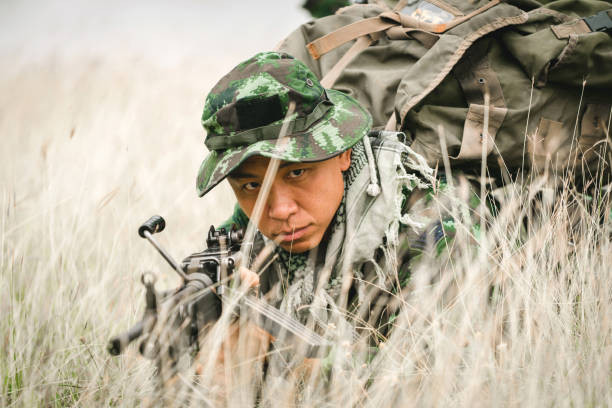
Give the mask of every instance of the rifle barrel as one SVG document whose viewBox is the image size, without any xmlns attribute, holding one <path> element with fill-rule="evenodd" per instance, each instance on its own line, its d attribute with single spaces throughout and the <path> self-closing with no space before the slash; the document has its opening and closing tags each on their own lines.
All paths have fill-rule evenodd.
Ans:
<svg viewBox="0 0 612 408">
<path fill-rule="evenodd" d="M 110 340 L 107 347 L 110 354 L 115 356 L 121 354 L 130 343 L 134 340 L 142 335 L 144 327 L 144 320 L 142 320 L 137 323 L 131 328 L 127 331 L 115 337 Z"/>
</svg>

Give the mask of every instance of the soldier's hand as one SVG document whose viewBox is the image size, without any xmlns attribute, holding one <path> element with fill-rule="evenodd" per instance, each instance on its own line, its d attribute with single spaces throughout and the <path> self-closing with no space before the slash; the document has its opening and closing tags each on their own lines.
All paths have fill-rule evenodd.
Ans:
<svg viewBox="0 0 612 408">
<path fill-rule="evenodd" d="M 245 267 L 241 266 L 239 269 L 240 282 L 248 288 L 255 288 L 259 286 L 260 282 L 259 275 L 249 269 Z"/>
</svg>

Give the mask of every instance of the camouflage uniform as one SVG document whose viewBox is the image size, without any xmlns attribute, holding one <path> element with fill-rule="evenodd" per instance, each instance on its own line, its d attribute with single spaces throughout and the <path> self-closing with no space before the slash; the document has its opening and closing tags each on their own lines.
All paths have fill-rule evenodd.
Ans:
<svg viewBox="0 0 612 408">
<path fill-rule="evenodd" d="M 207 133 L 205 144 L 212 151 L 202 164 L 197 180 L 198 193 L 202 196 L 252 155 L 258 155 L 295 162 L 323 161 L 351 148 L 351 165 L 344 175 L 344 196 L 324 239 L 319 246 L 305 253 L 293 254 L 277 246 L 278 258 L 261 277 L 261 289 L 272 303 L 303 321 L 327 325 L 332 310 L 348 310 L 360 321 L 377 328 L 393 311 L 384 312 L 386 299 L 381 293 L 397 293 L 409 282 L 410 260 L 426 249 L 427 245 L 442 240 L 449 225 L 430 221 L 440 218 L 440 209 L 432 204 L 433 173 L 422 157 L 412 151 L 404 142 L 402 132 L 370 132 L 371 116 L 353 99 L 340 92 L 322 87 L 314 74 L 302 63 L 283 53 L 261 53 L 239 65 L 221 80 L 207 97 L 202 121 Z M 244 228 L 249 221 L 239 207 L 225 225 L 235 224 Z M 286 143 L 275 144 L 283 121 L 290 121 Z M 254 245 L 255 253 L 269 239 L 258 233 Z M 290 101 L 295 102 L 295 112 L 286 117 Z"/>
</svg>

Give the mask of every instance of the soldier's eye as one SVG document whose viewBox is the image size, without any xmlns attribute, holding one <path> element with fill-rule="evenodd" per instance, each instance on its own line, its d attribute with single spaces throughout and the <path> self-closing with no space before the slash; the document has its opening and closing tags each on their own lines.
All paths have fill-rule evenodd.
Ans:
<svg viewBox="0 0 612 408">
<path fill-rule="evenodd" d="M 254 191 L 258 189 L 260 185 L 258 182 L 250 182 L 243 185 L 243 189 L 247 191 Z"/>
<path fill-rule="evenodd" d="M 293 179 L 301 177 L 304 174 L 305 170 L 306 169 L 293 169 L 295 170 L 291 170 L 288 174 L 288 177 Z"/>
</svg>

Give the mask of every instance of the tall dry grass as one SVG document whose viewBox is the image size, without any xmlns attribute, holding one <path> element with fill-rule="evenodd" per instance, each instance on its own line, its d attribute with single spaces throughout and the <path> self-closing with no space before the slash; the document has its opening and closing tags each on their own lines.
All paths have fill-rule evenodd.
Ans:
<svg viewBox="0 0 612 408">
<path fill-rule="evenodd" d="M 137 391 L 131 379 L 151 371 L 139 358 L 109 359 L 104 348 L 110 333 L 118 333 L 134 321 L 141 304 L 140 272 L 147 269 L 162 271 L 165 267 L 135 233 L 137 226 L 152 213 L 164 214 L 169 225 L 162 240 L 178 257 L 204 245 L 208 225 L 220 222 L 234 202 L 227 189 L 221 188 L 208 204 L 196 198 L 194 178 L 204 153 L 203 134 L 198 120 L 206 91 L 224 68 L 228 70 L 235 61 L 226 61 L 225 68 L 203 64 L 184 67 L 179 75 L 171 68 L 161 69 L 139 59 L 119 65 L 107 64 L 100 60 L 70 63 L 52 59 L 38 65 L 31 64 L 12 70 L 5 66 L 0 84 L 0 132 L 3 142 L 0 173 L 2 209 L 1 224 L 1 347 L 2 405 L 34 406 L 51 404 L 108 405 L 114 400 L 127 404 L 146 394 L 145 390 Z M 169 274 L 161 275 L 161 286 L 177 284 Z"/>
<path fill-rule="evenodd" d="M 168 225 L 160 240 L 177 258 L 203 248 L 207 227 L 229 213 L 233 200 L 225 187 L 203 201 L 195 199 L 194 176 L 204 151 L 198 119 L 205 88 L 206 66 L 193 67 L 193 72 L 178 77 L 133 60 L 132 72 L 99 63 L 71 66 L 59 62 L 8 73 L 0 84 L 0 131 L 2 135 L 0 301 L 0 403 L 4 406 L 133 406 L 137 405 L 320 406 L 612 406 L 612 224 L 608 191 L 590 201 L 570 188 L 554 191 L 536 178 L 522 189 L 497 191 L 503 211 L 489 222 L 485 234 L 475 242 L 469 211 L 460 185 L 450 192 L 459 223 L 452 259 L 428 257 L 414 270 L 410 291 L 397 300 L 402 306 L 392 335 L 369 363 L 366 355 L 348 344 L 339 325 L 331 326 L 326 334 L 336 341 L 335 352 L 318 367 L 297 366 L 279 375 L 262 376 L 259 361 L 227 361 L 222 372 L 199 368 L 218 368 L 215 350 L 225 327 L 216 327 L 214 337 L 206 338 L 199 362 L 159 388 L 152 363 L 140 357 L 134 345 L 121 357 L 111 358 L 106 351 L 107 340 L 140 319 L 144 300 L 139 274 L 146 269 L 158 272 L 158 289 L 178 284 L 166 265 L 134 231 L 152 213 L 165 215 Z"/>
</svg>

